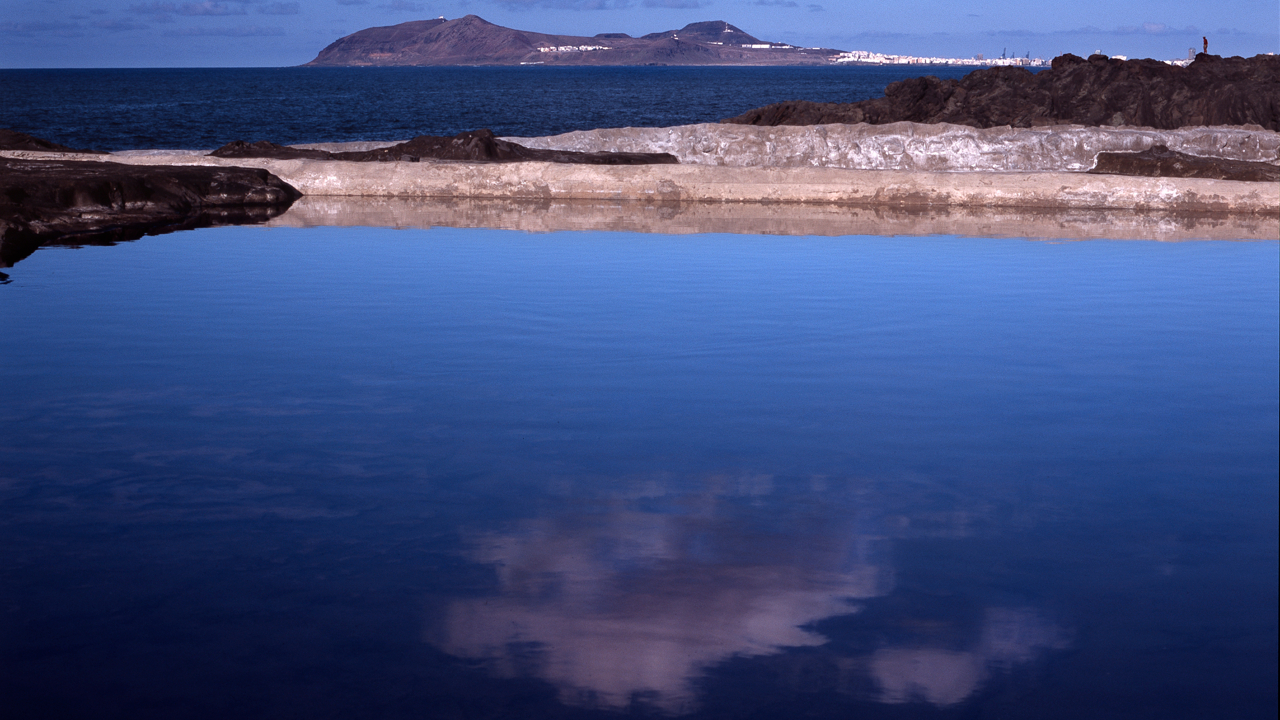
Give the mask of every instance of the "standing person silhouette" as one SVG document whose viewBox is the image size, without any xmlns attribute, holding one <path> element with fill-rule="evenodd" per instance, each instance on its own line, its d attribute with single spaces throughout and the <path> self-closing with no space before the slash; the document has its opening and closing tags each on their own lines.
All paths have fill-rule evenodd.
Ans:
<svg viewBox="0 0 1280 720">
<path fill-rule="evenodd" d="M 1207 55 L 1207 51 L 1208 45 L 1207 36 L 1202 36 L 1203 46 L 1203 53 Z"/>
</svg>

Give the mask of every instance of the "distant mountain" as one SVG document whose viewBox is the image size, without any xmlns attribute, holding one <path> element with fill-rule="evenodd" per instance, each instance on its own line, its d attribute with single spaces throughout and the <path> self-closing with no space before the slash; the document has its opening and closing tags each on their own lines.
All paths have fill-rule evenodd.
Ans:
<svg viewBox="0 0 1280 720">
<path fill-rule="evenodd" d="M 689 24 L 682 29 L 644 35 L 641 39 L 652 40 L 674 38 L 678 38 L 686 41 L 715 44 L 734 44 L 738 45 L 751 44 L 765 44 L 764 42 L 746 33 L 740 29 L 726 22 L 720 21 L 706 21 Z"/>
<path fill-rule="evenodd" d="M 624 33 L 604 33 L 591 37 L 546 34 L 517 30 L 496 25 L 472 14 L 461 18 L 412 21 L 393 26 L 368 28 L 342 38 L 326 47 L 306 66 L 416 66 L 541 64 L 552 65 L 770 65 L 825 64 L 838 50 L 799 47 L 759 40 L 725 21 L 695 22 L 683 28 L 634 38 Z"/>
</svg>

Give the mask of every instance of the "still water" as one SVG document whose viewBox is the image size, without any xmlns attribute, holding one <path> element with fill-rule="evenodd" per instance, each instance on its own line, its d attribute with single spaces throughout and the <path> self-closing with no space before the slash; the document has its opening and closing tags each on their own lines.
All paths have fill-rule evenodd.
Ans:
<svg viewBox="0 0 1280 720">
<path fill-rule="evenodd" d="M 604 718 L 622 714 L 728 717 L 1274 718 L 1276 711 L 1279 245 L 1274 242 L 1060 242 L 954 237 L 792 237 L 434 229 L 240 228 L 203 229 L 111 247 L 40 250 L 8 272 L 0 334 L 0 702 L 6 717 Z"/>
</svg>

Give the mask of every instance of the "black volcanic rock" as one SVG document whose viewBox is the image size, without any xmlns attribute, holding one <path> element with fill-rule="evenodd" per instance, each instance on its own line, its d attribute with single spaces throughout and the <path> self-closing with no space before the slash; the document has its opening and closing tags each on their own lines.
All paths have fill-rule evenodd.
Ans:
<svg viewBox="0 0 1280 720">
<path fill-rule="evenodd" d="M 1108 152 L 1099 153 L 1094 167 L 1089 173 L 1155 177 L 1178 177 L 1216 179 L 1258 182 L 1280 182 L 1280 167 L 1268 163 L 1198 157 L 1170 150 L 1165 145 L 1156 145 L 1146 150 L 1134 153 Z"/>
<path fill-rule="evenodd" d="M 673 164 L 678 162 L 676 157 L 667 153 L 578 152 L 529 148 L 495 137 L 490 129 L 481 129 L 447 137 L 419 136 L 405 143 L 383 149 L 359 153 L 338 153 L 336 159 L 373 160 L 392 160 L 405 157 L 453 160 L 503 162 L 536 161 L 578 164 L 612 165 Z"/>
<path fill-rule="evenodd" d="M 342 38 L 321 50 L 307 66 L 428 66 L 546 64 L 555 65 L 637 65 L 660 64 L 689 65 L 728 64 L 823 64 L 838 51 L 790 47 L 780 43 L 765 43 L 722 20 L 694 23 L 683 28 L 634 38 L 624 33 L 603 33 L 591 37 L 537 33 L 498 26 L 472 14 L 455 20 L 415 21 L 394 26 L 368 28 Z M 770 44 L 769 48 L 747 48 L 742 45 Z"/>
<path fill-rule="evenodd" d="M 303 159 L 331 159 L 333 154 L 326 151 L 303 149 L 280 145 L 266 141 L 259 141 L 251 143 L 237 139 L 211 152 L 209 156 L 232 159 L 239 158 Z"/>
<path fill-rule="evenodd" d="M 75 149 L 45 140 L 23 133 L 8 129 L 0 128 L 0 150 L 19 150 L 49 152 L 93 154 L 106 154 L 101 151 L 82 149 Z"/>
<path fill-rule="evenodd" d="M 977 70 L 958 80 L 943 80 L 930 76 L 905 80 L 888 85 L 882 98 L 847 104 L 792 101 L 759 108 L 721 122 L 767 126 L 839 123 L 945 122 L 982 128 L 1001 126 L 1026 127 L 1061 124 L 1142 126 L 1163 129 L 1212 125 L 1257 125 L 1273 131 L 1280 130 L 1280 56 L 1223 57 L 1201 54 L 1185 69 L 1155 60 L 1120 60 L 1098 55 L 1085 59 L 1069 54 L 1055 58 L 1050 69 L 1034 74 L 1022 68 L 1002 67 Z"/>
<path fill-rule="evenodd" d="M 205 226 L 262 222 L 286 210 L 302 194 L 265 170 L 229 167 L 167 166 L 138 166 L 107 162 L 0 159 L 0 266 L 10 266 L 44 244 L 110 244 L 149 235 Z"/>
<path fill-rule="evenodd" d="M 450 137 L 420 136 L 406 142 L 377 150 L 333 153 L 317 150 L 301 150 L 263 141 L 254 143 L 236 141 L 214 151 L 211 155 L 228 158 L 324 159 L 363 162 L 417 161 L 424 159 L 483 162 L 506 162 L 537 161 L 580 164 L 613 165 L 674 164 L 678 162 L 675 156 L 665 153 L 624 153 L 608 152 L 590 153 L 529 148 L 497 138 L 490 129 L 479 129 Z"/>
</svg>

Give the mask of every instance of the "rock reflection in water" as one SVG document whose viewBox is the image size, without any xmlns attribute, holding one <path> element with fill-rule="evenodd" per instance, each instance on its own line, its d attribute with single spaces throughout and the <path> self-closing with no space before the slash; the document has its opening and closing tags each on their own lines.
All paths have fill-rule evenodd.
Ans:
<svg viewBox="0 0 1280 720">
<path fill-rule="evenodd" d="M 355 226 L 406 228 L 456 227 L 513 229 L 527 232 L 604 231 L 679 234 L 708 233 L 835 236 L 856 235 L 960 236 L 1071 239 L 1134 239 L 1172 241 L 1212 239 L 1237 240 L 1271 240 L 1280 232 L 1280 220 L 1274 215 L 1203 215 L 1078 209 L 1057 211 L 1001 208 L 900 208 L 805 204 L 639 202 L 574 200 L 508 200 L 308 196 L 295 203 L 287 213 L 267 223 L 275 227 Z"/>
<path fill-rule="evenodd" d="M 620 709 L 639 703 L 670 712 L 695 710 L 698 678 L 725 660 L 777 655 L 789 649 L 829 645 L 831 639 L 814 628 L 819 621 L 857 613 L 869 601 L 890 602 L 895 580 L 888 559 L 890 538 L 873 507 L 861 513 L 839 503 L 826 507 L 814 496 L 805 517 L 770 522 L 768 506 L 775 500 L 738 482 L 738 493 L 663 496 L 657 511 L 652 496 L 608 501 L 603 506 L 564 508 L 521 522 L 507 531 L 472 536 L 472 559 L 493 566 L 501 588 L 497 596 L 453 599 L 428 630 L 426 639 L 452 655 L 485 661 L 493 674 L 504 677 L 536 676 L 553 684 L 568 705 Z M 865 680 L 840 679 L 832 689 L 887 703 L 923 701 L 950 706 L 970 696 L 994 669 L 1031 660 L 1042 650 L 1063 647 L 1062 633 L 1029 610 L 990 609 L 972 647 L 887 646 L 857 656 L 834 659 L 842 674 L 859 673 Z"/>
</svg>

